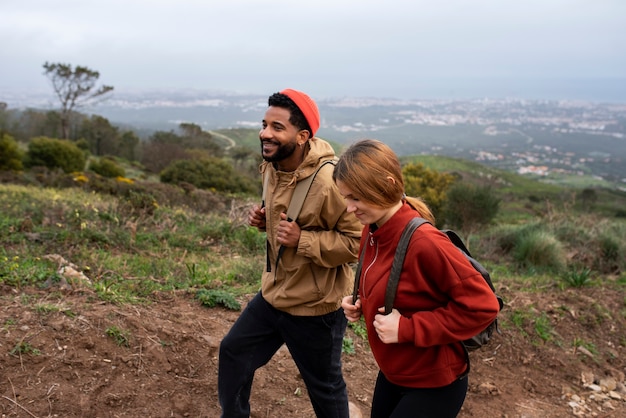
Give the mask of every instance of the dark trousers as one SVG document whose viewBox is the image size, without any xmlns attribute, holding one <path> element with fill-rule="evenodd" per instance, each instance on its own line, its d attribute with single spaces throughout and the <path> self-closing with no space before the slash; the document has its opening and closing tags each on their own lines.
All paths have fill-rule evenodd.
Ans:
<svg viewBox="0 0 626 418">
<path fill-rule="evenodd" d="M 249 399 L 255 371 L 269 361 L 284 342 L 287 346 L 298 368 L 306 386 L 313 407 L 317 417 L 334 418 L 349 418 L 346 384 L 341 371 L 342 342 L 347 323 L 342 309 L 325 315 L 312 317 L 294 316 L 278 310 L 265 301 L 259 292 L 249 303 L 221 343 L 219 354 L 218 383 L 218 392 L 223 418 L 249 417 L 250 413 Z"/>
<path fill-rule="evenodd" d="M 467 376 L 456 380 L 448 386 L 437 388 L 409 388 L 396 385 L 388 381 L 383 374 L 379 372 L 372 401 L 371 418 L 455 418 L 460 411 L 466 396 L 468 385 L 468 380 Z"/>
</svg>

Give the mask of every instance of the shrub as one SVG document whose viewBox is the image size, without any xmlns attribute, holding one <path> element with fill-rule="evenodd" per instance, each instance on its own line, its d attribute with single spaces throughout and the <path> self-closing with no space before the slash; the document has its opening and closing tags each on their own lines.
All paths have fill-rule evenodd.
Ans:
<svg viewBox="0 0 626 418">
<path fill-rule="evenodd" d="M 23 166 L 22 161 L 22 153 L 13 137 L 7 134 L 3 134 L 0 138 L 0 171 L 6 170 L 17 171 L 22 170 Z"/>
<path fill-rule="evenodd" d="M 595 267 L 602 272 L 609 273 L 618 272 L 622 266 L 619 265 L 623 263 L 623 257 L 620 257 L 623 253 L 620 241 L 618 238 L 605 232 L 597 238 L 597 246 L 598 252 L 596 265 Z"/>
<path fill-rule="evenodd" d="M 446 193 L 455 180 L 455 176 L 448 173 L 443 173 L 427 168 L 421 163 L 411 163 L 406 165 L 402 168 L 402 172 L 405 184 L 405 190 L 407 195 L 422 198 L 428 205 L 437 220 L 441 216 L 444 203 L 446 199 Z"/>
<path fill-rule="evenodd" d="M 53 139 L 45 137 L 38 137 L 32 139 L 28 146 L 28 150 L 26 154 L 25 163 L 27 167 L 43 166 L 52 169 L 59 168 L 67 173 L 84 171 L 86 159 L 84 152 L 69 140 L 65 140 Z"/>
<path fill-rule="evenodd" d="M 544 230 L 532 230 L 527 233 L 521 234 L 518 238 L 513 253 L 515 259 L 521 267 L 536 269 L 540 271 L 549 271 L 558 272 L 565 266 L 565 252 L 562 243 L 557 240 L 553 234 Z"/>
<path fill-rule="evenodd" d="M 464 183 L 457 183 L 448 190 L 446 202 L 443 210 L 445 221 L 452 227 L 467 232 L 476 231 L 480 226 L 489 224 L 495 217 L 499 210 L 500 200 L 495 194 L 489 186 L 482 187 Z"/>
<path fill-rule="evenodd" d="M 256 189 L 252 180 L 242 176 L 233 170 L 233 166 L 224 160 L 216 158 L 203 158 L 192 160 L 179 160 L 172 163 L 161 173 L 160 178 L 162 182 L 175 184 L 188 183 L 196 187 L 203 189 L 212 189 L 220 192 L 243 193 L 253 193 Z"/>
<path fill-rule="evenodd" d="M 100 158 L 92 160 L 89 165 L 89 170 L 104 177 L 111 178 L 121 177 L 125 177 L 125 172 L 124 168 L 118 165 L 113 159 L 105 157 Z"/>
</svg>

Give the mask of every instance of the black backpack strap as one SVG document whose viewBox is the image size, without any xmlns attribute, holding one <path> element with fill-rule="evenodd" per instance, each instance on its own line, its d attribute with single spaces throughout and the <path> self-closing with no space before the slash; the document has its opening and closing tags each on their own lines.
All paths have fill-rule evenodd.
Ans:
<svg viewBox="0 0 626 418">
<path fill-rule="evenodd" d="M 473 257 L 472 256 L 468 249 L 463 241 L 455 231 L 446 229 L 442 230 L 448 237 L 456 247 L 460 249 L 467 255 L 471 257 Z"/>
<path fill-rule="evenodd" d="M 425 223 L 430 223 L 421 217 L 417 217 L 410 220 L 403 231 L 397 246 L 388 281 L 385 296 L 385 315 L 391 313 L 398 285 L 399 280 L 407 250 L 411 237 L 416 229 Z"/>
<path fill-rule="evenodd" d="M 358 294 L 360 283 L 360 277 L 362 269 L 362 265 L 365 251 L 366 247 L 366 243 L 361 251 L 356 270 L 355 275 L 353 291 L 352 297 L 353 305 L 355 304 L 358 298 Z"/>
</svg>

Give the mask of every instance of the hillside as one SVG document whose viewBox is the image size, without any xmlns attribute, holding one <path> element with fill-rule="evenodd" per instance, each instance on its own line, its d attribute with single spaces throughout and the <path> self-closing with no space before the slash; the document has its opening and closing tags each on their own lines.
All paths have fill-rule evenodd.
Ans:
<svg viewBox="0 0 626 418">
<path fill-rule="evenodd" d="M 80 416 L 217 417 L 219 413 L 216 389 L 218 345 L 240 311 L 219 303 L 208 305 L 198 298 L 199 290 L 227 290 L 243 308 L 258 287 L 259 272 L 263 264 L 263 236 L 243 227 L 248 202 L 197 190 L 184 194 L 154 183 L 145 187 L 161 201 L 184 198 L 185 206 L 144 205 L 142 198 L 136 201 L 74 188 L 49 188 L 0 184 L 0 331 L 0 412 L 7 417 Z M 626 306 L 624 273 L 597 275 L 573 288 L 554 275 L 514 269 L 499 253 L 476 246 L 480 259 L 488 262 L 498 293 L 506 300 L 500 319 L 501 333 L 485 348 L 472 354 L 470 390 L 460 417 L 509 417 L 540 418 L 582 416 L 611 417 L 626 416 Z M 282 348 L 267 366 L 257 372 L 253 394 L 253 417 L 312 417 L 311 408 L 299 375 L 287 351 Z M 368 416 L 377 367 L 359 328 L 348 328 L 343 364 L 351 400 L 363 416 Z M 572 240 L 569 255 L 590 257 L 589 241 Z M 517 204 L 511 195 L 508 206 L 519 210 L 516 220 L 539 209 Z M 596 228 L 609 228 L 623 238 L 619 224 L 607 224 L 605 219 Z M 583 228 L 593 219 L 577 217 L 578 227 Z M 567 236 L 583 236 L 581 229 L 569 231 Z M 572 228 L 553 219 L 554 226 L 563 229 Z M 463 170 L 465 176 L 477 174 L 470 170 Z"/>
<path fill-rule="evenodd" d="M 186 188 L 149 181 L 133 166 L 128 179 L 106 179 L 89 172 L 79 176 L 38 172 L 0 175 L 0 412 L 3 417 L 138 417 L 219 417 L 216 387 L 218 344 L 256 290 L 264 259 L 264 235 L 246 227 L 247 209 L 258 197 L 223 195 L 185 185 Z M 545 418 L 579 416 L 611 417 L 626 416 L 626 309 L 624 265 L 626 193 L 594 188 L 592 201 L 583 200 L 581 187 L 565 187 L 463 159 L 431 155 L 404 156 L 402 161 L 421 163 L 432 169 L 454 173 L 468 183 L 492 186 L 502 203 L 496 223 L 472 237 L 472 252 L 489 267 L 498 292 L 506 302 L 499 320 L 501 331 L 487 347 L 472 354 L 470 390 L 460 417 Z M 298 371 L 284 347 L 256 376 L 252 401 L 253 417 L 312 417 L 312 410 Z M 347 330 L 342 363 L 355 416 L 368 416 L 377 369 L 360 325 Z M 524 235 L 525 229 L 542 231 L 554 240 L 570 266 L 569 275 L 516 264 L 514 254 L 506 250 L 515 234 Z M 247 129 L 223 129 L 214 133 L 225 146 L 258 146 L 258 131 Z"/>
</svg>

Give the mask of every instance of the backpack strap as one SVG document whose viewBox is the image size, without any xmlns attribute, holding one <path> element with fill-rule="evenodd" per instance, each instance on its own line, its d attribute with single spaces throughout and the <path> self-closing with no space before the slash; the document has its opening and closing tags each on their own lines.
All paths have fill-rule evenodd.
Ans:
<svg viewBox="0 0 626 418">
<path fill-rule="evenodd" d="M 354 284 L 352 298 L 353 305 L 355 304 L 358 298 L 358 294 L 360 283 L 360 278 L 364 256 L 366 245 L 364 245 L 361 251 L 358 262 L 355 274 Z"/>
<path fill-rule="evenodd" d="M 409 243 L 412 235 L 416 229 L 425 223 L 431 223 L 421 217 L 417 217 L 410 220 L 405 227 L 402 234 L 396 250 L 385 294 L 385 315 L 391 313 L 401 272 Z M 443 231 L 447 235 L 454 245 L 466 253 L 472 265 L 480 272 L 474 264 L 468 250 L 458 235 L 452 231 L 448 230 Z M 467 366 L 464 372 L 457 379 L 463 379 L 469 375 L 471 366 L 468 348 L 461 342 L 463 348 Z M 490 280 L 485 279 L 494 292 L 496 292 Z M 502 308 L 502 302 L 499 301 Z M 489 276 L 485 269 L 488 278 Z"/>
<path fill-rule="evenodd" d="M 403 231 L 396 249 L 387 285 L 385 296 L 385 315 L 391 313 L 398 285 L 399 280 L 407 250 L 410 240 L 415 230 L 425 223 L 430 223 L 421 217 L 417 217 L 410 220 L 405 227 Z"/>
<path fill-rule="evenodd" d="M 266 169 L 263 173 L 263 180 L 262 199 L 262 203 L 261 208 L 264 208 L 266 205 L 266 195 L 269 182 L 269 174 L 268 176 L 267 171 Z M 271 271 L 271 264 L 269 258 L 269 240 L 266 239 L 266 271 L 269 272 Z"/>
<path fill-rule="evenodd" d="M 313 174 L 305 179 L 297 183 L 296 184 L 287 212 L 287 221 L 292 222 L 297 219 L 305 201 L 312 184 L 317 175 L 322 168 L 328 164 L 335 165 L 338 159 L 336 156 L 331 159 L 323 161 Z M 263 205 L 265 205 L 267 188 L 269 181 L 269 175 L 264 175 L 263 198 Z M 285 248 L 282 244 L 278 251 L 275 266 L 277 267 Z M 266 271 L 271 271 L 271 264 L 269 258 L 269 251 L 266 251 Z M 269 250 L 269 242 L 266 243 Z"/>
<path fill-rule="evenodd" d="M 470 257 L 472 257 L 472 256 L 468 249 L 463 241 L 455 231 L 447 229 L 443 230 L 442 230 L 448 237 L 453 244 L 463 252 Z"/>
<path fill-rule="evenodd" d="M 402 267 L 406 254 L 407 249 L 412 235 L 415 230 L 424 223 L 430 223 L 422 218 L 416 217 L 407 223 L 397 246 L 385 295 L 385 314 L 389 314 L 392 309 L 393 302 L 397 288 Z M 360 284 L 360 278 L 365 250 L 365 245 L 361 251 L 355 274 L 355 279 L 353 291 L 353 305 L 358 298 L 358 292 Z"/>
</svg>

